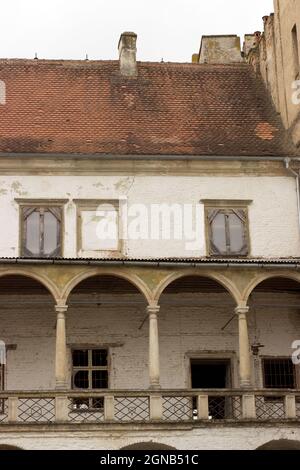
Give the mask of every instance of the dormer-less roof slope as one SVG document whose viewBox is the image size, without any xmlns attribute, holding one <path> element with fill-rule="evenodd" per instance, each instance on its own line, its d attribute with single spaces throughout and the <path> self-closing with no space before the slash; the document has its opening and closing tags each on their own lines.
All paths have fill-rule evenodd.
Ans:
<svg viewBox="0 0 300 470">
<path fill-rule="evenodd" d="M 5 103 L 0 105 L 0 153 L 88 154 L 143 155 L 276 156 L 292 155 L 295 151 L 289 142 L 262 82 L 255 74 L 251 66 L 246 64 L 222 65 L 177 64 L 171 63 L 138 63 L 138 75 L 134 77 L 125 77 L 120 74 L 119 61 L 73 61 L 17 60 L 0 60 L 0 80 L 5 83 L 6 98 Z"/>
</svg>

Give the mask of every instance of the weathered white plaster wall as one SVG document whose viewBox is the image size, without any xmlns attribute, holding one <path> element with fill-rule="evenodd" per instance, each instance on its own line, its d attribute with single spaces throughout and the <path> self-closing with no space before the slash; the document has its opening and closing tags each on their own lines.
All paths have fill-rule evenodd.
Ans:
<svg viewBox="0 0 300 470">
<path fill-rule="evenodd" d="M 238 199 L 254 200 L 249 207 L 251 257 L 279 257 L 300 256 L 300 246 L 295 183 L 294 179 L 289 177 L 259 177 L 249 176 L 241 177 L 153 176 L 7 176 L 0 178 L 0 215 L 1 225 L 6 229 L 1 231 L 0 244 L 0 256 L 16 257 L 20 255 L 19 238 L 19 208 L 14 198 L 30 199 L 65 198 L 69 200 L 65 207 L 64 257 L 77 257 L 76 238 L 76 206 L 72 199 L 116 199 L 126 196 L 129 208 L 132 204 L 145 204 L 148 208 L 152 204 L 198 204 L 201 199 Z M 186 240 L 129 240 L 124 243 L 123 254 L 132 257 L 197 257 L 206 255 L 204 217 L 203 205 L 199 209 L 199 219 L 198 226 L 201 239 L 193 249 L 186 249 Z"/>
<path fill-rule="evenodd" d="M 53 429 L 53 432 L 7 432 L 1 430 L 0 439 L 0 445 L 15 445 L 28 450 L 60 450 L 103 450 L 112 449 L 117 450 L 126 446 L 142 442 L 150 442 L 163 444 L 174 447 L 179 450 L 206 450 L 210 449 L 217 450 L 252 450 L 272 440 L 285 439 L 300 441 L 300 428 L 296 425 L 279 427 L 247 425 L 237 427 L 223 426 L 210 426 L 191 429 L 185 429 L 181 426 L 178 430 L 173 423 L 172 427 L 164 430 L 158 428 L 149 430 L 141 429 L 130 429 L 114 431 L 108 429 L 89 431 L 77 431 L 73 429 L 69 431 Z"/>
<path fill-rule="evenodd" d="M 162 299 L 159 317 L 160 355 L 161 369 L 161 384 L 163 388 L 190 388 L 189 357 L 228 357 L 232 359 L 233 373 L 233 386 L 238 386 L 238 340 L 237 317 L 223 331 L 222 329 L 234 313 L 234 305 L 228 294 L 209 294 L 196 295 L 169 294 Z M 70 306 L 67 315 L 67 340 L 69 345 L 86 345 L 110 348 L 110 389 L 133 389 L 148 388 L 148 323 L 139 329 L 145 317 L 145 308 L 140 295 L 123 298 L 120 294 L 115 305 L 107 304 L 113 299 L 103 297 L 103 305 Z M 7 355 L 6 388 L 10 390 L 16 389 L 34 390 L 54 388 L 55 328 L 55 315 L 52 306 L 44 304 L 32 305 L 20 304 L 21 300 L 11 296 L 19 303 L 13 308 L 8 308 L 3 298 L 0 314 L 0 338 L 8 344 L 17 344 L 16 350 L 9 350 Z M 267 297 L 257 299 L 255 308 L 251 308 L 249 314 L 250 343 L 259 340 L 265 347 L 259 352 L 263 355 L 290 357 L 292 351 L 291 346 L 293 341 L 300 339 L 300 316 L 298 308 L 288 308 L 289 303 L 294 305 L 296 298 L 272 295 L 272 300 Z M 261 386 L 260 364 L 256 363 L 258 368 L 256 385 Z M 31 301 L 36 302 L 39 298 L 33 297 Z"/>
</svg>

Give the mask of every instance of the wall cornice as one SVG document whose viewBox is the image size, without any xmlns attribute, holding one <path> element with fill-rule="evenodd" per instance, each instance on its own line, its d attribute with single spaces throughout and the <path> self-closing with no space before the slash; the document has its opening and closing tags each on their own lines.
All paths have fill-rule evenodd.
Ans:
<svg viewBox="0 0 300 470">
<path fill-rule="evenodd" d="M 51 156 L 28 156 L 27 158 L 18 156 L 11 157 L 3 156 L 0 159 L 0 174 L 5 175 L 24 175 L 28 176 L 35 175 L 47 175 L 54 176 L 58 175 L 75 176 L 95 176 L 95 174 L 110 175 L 143 175 L 164 176 L 168 175 L 181 176 L 290 176 L 284 167 L 284 159 L 261 159 L 253 157 L 247 160 L 241 159 L 242 160 L 227 158 L 219 159 L 212 157 L 209 159 L 187 159 L 174 157 L 174 159 L 155 159 L 147 158 L 133 159 L 125 157 L 119 159 L 75 157 Z"/>
</svg>

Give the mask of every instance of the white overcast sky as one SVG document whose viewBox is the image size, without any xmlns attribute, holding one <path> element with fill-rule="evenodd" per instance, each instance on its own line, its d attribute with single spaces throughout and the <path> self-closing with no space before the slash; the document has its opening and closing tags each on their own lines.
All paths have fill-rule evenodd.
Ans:
<svg viewBox="0 0 300 470">
<path fill-rule="evenodd" d="M 198 52 L 201 35 L 220 34 L 237 34 L 241 36 L 245 33 L 251 33 L 263 28 L 262 17 L 273 11 L 273 0 L 97 0 L 0 0 L 0 14 L 1 18 L 0 35 L 0 58 L 33 58 L 36 51 L 39 58 L 70 59 L 84 59 L 87 52 L 90 59 L 116 59 L 118 39 L 122 31 L 135 31 L 138 35 L 138 60 L 160 61 L 162 58 L 167 61 L 190 62 L 192 53 Z"/>
</svg>

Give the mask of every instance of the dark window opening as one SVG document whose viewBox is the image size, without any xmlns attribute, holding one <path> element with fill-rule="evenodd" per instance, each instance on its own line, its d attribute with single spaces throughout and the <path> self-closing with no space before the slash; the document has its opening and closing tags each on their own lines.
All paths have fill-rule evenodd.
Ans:
<svg viewBox="0 0 300 470">
<path fill-rule="evenodd" d="M 191 381 L 193 389 L 225 389 L 231 387 L 231 365 L 230 360 L 211 360 L 191 359 Z M 208 402 L 209 406 L 209 419 L 225 419 L 227 415 L 228 401 L 226 397 L 218 396 L 209 396 Z M 193 407 L 196 411 L 196 400 L 194 399 Z"/>
<path fill-rule="evenodd" d="M 210 254 L 218 256 L 219 255 L 235 255 L 246 256 L 249 251 L 248 246 L 247 223 L 247 213 L 245 209 L 231 209 L 212 209 L 208 210 L 207 215 L 209 230 Z"/>
<path fill-rule="evenodd" d="M 61 209 L 56 207 L 24 207 L 22 214 L 23 227 L 22 228 L 22 256 L 31 257 L 46 257 L 61 256 Z"/>
<path fill-rule="evenodd" d="M 263 369 L 263 378 L 264 388 L 292 389 L 296 389 L 296 380 L 295 367 L 291 359 L 287 358 L 281 359 L 263 359 L 262 363 Z"/>
<path fill-rule="evenodd" d="M 294 63 L 295 77 L 296 79 L 299 78 L 300 72 L 300 61 L 299 54 L 298 35 L 297 27 L 295 24 L 292 30 L 292 41 L 293 53 Z"/>
<path fill-rule="evenodd" d="M 72 363 L 73 367 L 72 384 L 73 389 L 94 390 L 108 389 L 108 382 L 109 378 L 108 373 L 108 351 L 105 349 L 96 349 L 76 350 L 78 349 L 72 351 Z M 104 404 L 104 397 L 98 398 L 77 398 L 72 400 L 72 404 L 73 410 L 80 411 L 103 410 Z"/>
</svg>

